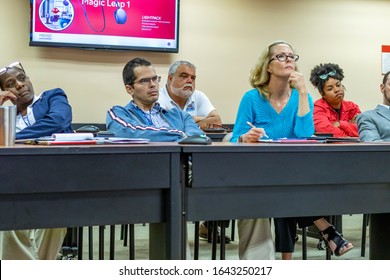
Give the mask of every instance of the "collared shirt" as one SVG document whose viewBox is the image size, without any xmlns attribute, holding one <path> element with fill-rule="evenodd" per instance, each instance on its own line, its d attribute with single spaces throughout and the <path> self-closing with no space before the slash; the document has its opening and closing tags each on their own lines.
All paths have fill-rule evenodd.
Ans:
<svg viewBox="0 0 390 280">
<path fill-rule="evenodd" d="M 323 97 L 314 102 L 314 111 L 313 115 L 314 119 L 314 123 L 316 132 L 332 133 L 334 137 L 359 137 L 357 125 L 355 122 L 349 122 L 361 113 L 360 109 L 358 105 L 350 101 L 343 100 L 341 106 L 340 112 L 338 114 L 336 111 Z M 334 122 L 339 122 L 339 127 L 332 126 Z"/>
<path fill-rule="evenodd" d="M 390 109 L 390 106 L 388 105 L 383 104 L 379 104 L 379 105 L 384 107 L 388 109 Z"/>
<path fill-rule="evenodd" d="M 139 106 L 134 103 L 135 108 L 141 111 L 143 116 L 144 116 L 147 121 L 149 125 L 152 125 L 158 128 L 165 127 L 169 127 L 169 124 L 164 120 L 159 112 L 160 108 L 160 104 L 156 102 L 152 109 L 150 111 L 146 111 L 142 110 Z"/>
<path fill-rule="evenodd" d="M 183 109 L 182 110 L 188 113 L 192 116 L 201 117 L 207 117 L 211 111 L 215 110 L 215 108 L 212 104 L 208 97 L 201 91 L 195 90 L 191 96 L 188 99 Z M 172 100 L 168 93 L 167 86 L 166 85 L 160 89 L 158 102 L 161 106 L 163 108 L 167 110 L 176 107 L 181 110 L 180 106 Z"/>
<path fill-rule="evenodd" d="M 36 122 L 33 111 L 33 104 L 41 97 L 34 96 L 33 102 L 27 107 L 27 112 L 25 116 L 24 116 L 19 112 L 16 117 L 16 132 L 19 132 L 27 127 L 31 126 Z"/>
</svg>

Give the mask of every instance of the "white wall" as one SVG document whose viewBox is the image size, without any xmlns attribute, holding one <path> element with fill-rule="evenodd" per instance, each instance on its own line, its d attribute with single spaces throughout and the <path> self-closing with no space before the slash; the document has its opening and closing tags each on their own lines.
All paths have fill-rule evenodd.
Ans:
<svg viewBox="0 0 390 280">
<path fill-rule="evenodd" d="M 131 51 L 123 52 L 101 51 L 90 51 L 73 49 L 29 47 L 29 0 L 0 0 L 2 14 L 0 28 L 0 67 L 16 60 L 21 61 L 33 82 L 36 92 L 55 87 L 62 87 L 67 93 L 73 109 L 73 122 L 105 122 L 106 109 L 115 104 L 126 104 L 130 98 L 126 93 L 122 84 L 121 75 L 122 68 L 127 61 L 137 56 L 145 57 L 152 62 L 164 81 L 170 64 L 179 59 L 189 60 L 197 66 L 197 87 L 208 95 L 221 114 L 224 123 L 234 123 L 238 105 L 244 92 L 251 88 L 248 82 L 249 72 L 256 62 L 263 48 L 277 39 L 282 39 L 291 43 L 301 58 L 298 65 L 307 79 L 308 86 L 315 100 L 320 96 L 309 83 L 310 70 L 317 64 L 329 62 L 337 63 L 344 69 L 345 75 L 344 83 L 347 89 L 346 99 L 354 101 L 364 110 L 370 109 L 382 101 L 379 86 L 381 79 L 381 45 L 390 45 L 389 27 L 390 23 L 390 1 L 368 0 L 295 0 L 181 0 L 180 23 L 180 50 L 178 54 Z"/>
</svg>

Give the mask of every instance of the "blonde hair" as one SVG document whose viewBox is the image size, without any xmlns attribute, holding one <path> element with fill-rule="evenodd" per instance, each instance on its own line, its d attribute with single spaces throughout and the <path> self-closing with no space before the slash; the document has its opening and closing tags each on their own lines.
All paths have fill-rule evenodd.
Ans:
<svg viewBox="0 0 390 280">
<path fill-rule="evenodd" d="M 264 49 L 255 66 L 251 71 L 249 80 L 252 87 L 258 89 L 259 93 L 266 98 L 269 99 L 270 94 L 268 85 L 270 80 L 270 76 L 267 70 L 268 66 L 273 54 L 273 50 L 275 46 L 283 44 L 289 46 L 293 50 L 290 44 L 284 41 L 280 40 L 274 42 Z"/>
</svg>

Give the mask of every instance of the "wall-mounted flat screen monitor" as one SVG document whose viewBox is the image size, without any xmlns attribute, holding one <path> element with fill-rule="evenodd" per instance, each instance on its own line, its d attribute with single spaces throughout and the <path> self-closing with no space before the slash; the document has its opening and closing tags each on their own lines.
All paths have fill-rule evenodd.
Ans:
<svg viewBox="0 0 390 280">
<path fill-rule="evenodd" d="M 177 53 L 179 48 L 178 32 L 179 28 L 179 0 L 30 0 L 31 4 L 30 23 L 31 30 L 30 35 L 30 46 L 69 47 L 92 49 L 125 50 L 139 50 Z"/>
</svg>

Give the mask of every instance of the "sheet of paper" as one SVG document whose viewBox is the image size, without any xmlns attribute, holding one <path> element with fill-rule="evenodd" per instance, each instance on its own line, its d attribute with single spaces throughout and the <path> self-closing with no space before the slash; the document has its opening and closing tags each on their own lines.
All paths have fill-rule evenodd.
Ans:
<svg viewBox="0 0 390 280">
<path fill-rule="evenodd" d="M 107 139 L 105 139 L 105 143 L 118 144 L 142 144 L 149 143 L 150 141 L 149 139 L 141 138 L 125 138 L 115 137 L 111 137 Z"/>
<path fill-rule="evenodd" d="M 94 139 L 94 137 L 93 133 L 54 133 L 56 134 L 52 134 L 52 138 L 56 141 L 67 141 L 90 140 Z"/>
</svg>

